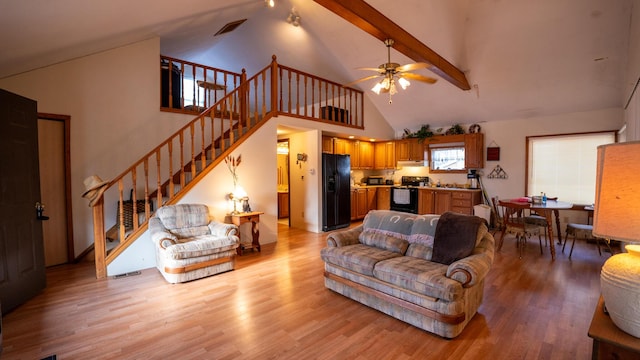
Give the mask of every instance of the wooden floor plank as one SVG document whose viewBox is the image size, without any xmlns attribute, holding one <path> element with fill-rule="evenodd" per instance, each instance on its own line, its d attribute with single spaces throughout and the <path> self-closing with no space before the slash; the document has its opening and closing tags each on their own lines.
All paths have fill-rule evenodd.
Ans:
<svg viewBox="0 0 640 360">
<path fill-rule="evenodd" d="M 262 252 L 248 252 L 237 260 L 236 270 L 184 284 L 168 284 L 155 269 L 143 270 L 140 275 L 111 279 L 96 280 L 92 263 L 56 266 L 47 270 L 47 287 L 43 293 L 2 318 L 4 345 L 2 359 L 39 359 L 55 354 L 60 359 L 110 358 L 251 359 L 440 359 L 444 358 L 485 359 L 564 359 L 589 358 L 592 346 L 587 332 L 599 295 L 599 272 L 609 253 L 599 256 L 595 244 L 577 244 L 571 260 L 558 249 L 557 261 L 551 261 L 548 247 L 541 256 L 537 241 L 529 241 L 523 258 L 519 260 L 514 238 L 507 237 L 486 280 L 483 305 L 460 336 L 452 340 L 447 340 L 423 331 L 353 301 L 324 288 L 323 265 L 318 253 L 326 243 L 326 233 L 316 234 L 279 225 L 278 243 L 262 245 Z"/>
</svg>

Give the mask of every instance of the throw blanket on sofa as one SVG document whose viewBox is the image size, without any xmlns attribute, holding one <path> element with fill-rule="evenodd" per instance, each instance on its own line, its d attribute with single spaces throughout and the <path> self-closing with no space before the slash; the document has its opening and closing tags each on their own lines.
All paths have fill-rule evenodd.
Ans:
<svg viewBox="0 0 640 360">
<path fill-rule="evenodd" d="M 433 248 L 432 261 L 448 265 L 471 254 L 476 245 L 478 228 L 485 223 L 484 219 L 479 217 L 459 214 L 451 212 L 446 212 L 439 217 L 436 228 Z"/>
</svg>

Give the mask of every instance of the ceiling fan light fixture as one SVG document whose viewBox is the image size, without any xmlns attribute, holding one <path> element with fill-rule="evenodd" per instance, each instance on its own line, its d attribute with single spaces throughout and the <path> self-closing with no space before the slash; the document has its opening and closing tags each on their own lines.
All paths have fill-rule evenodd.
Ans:
<svg viewBox="0 0 640 360">
<path fill-rule="evenodd" d="M 398 81 L 398 82 L 403 90 L 404 90 L 409 86 L 411 85 L 409 81 L 404 78 L 400 77 Z"/>
<path fill-rule="evenodd" d="M 381 82 L 377 82 L 371 90 L 378 95 L 379 95 L 383 87 L 382 83 Z"/>
</svg>

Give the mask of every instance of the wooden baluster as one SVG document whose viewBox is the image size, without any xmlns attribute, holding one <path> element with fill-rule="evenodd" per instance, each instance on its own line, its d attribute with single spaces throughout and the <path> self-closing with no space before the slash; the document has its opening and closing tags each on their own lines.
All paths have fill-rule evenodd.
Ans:
<svg viewBox="0 0 640 360">
<path fill-rule="evenodd" d="M 261 115 L 263 119 L 266 115 L 267 110 L 266 95 L 267 95 L 266 88 L 266 76 L 265 76 L 261 78 L 262 80 L 262 106 Z M 275 96 L 275 93 L 270 94 Z M 275 110 L 275 107 L 270 109 Z"/>
<path fill-rule="evenodd" d="M 276 61 L 276 56 L 274 55 L 272 56 L 271 71 L 270 75 L 271 79 L 271 111 L 277 111 L 278 107 L 278 96 L 277 98 L 278 90 L 278 75 L 279 77 L 278 65 Z M 281 100 L 281 95 L 280 98 Z"/>
<path fill-rule="evenodd" d="M 238 137 L 241 137 L 243 133 L 243 128 L 249 126 L 248 119 L 249 111 L 248 107 L 249 99 L 249 93 L 250 87 L 247 81 L 246 69 L 242 68 L 241 77 L 240 88 L 238 92 L 240 107 L 239 121 L 238 132 Z"/>
<path fill-rule="evenodd" d="M 304 78 L 304 105 L 303 103 L 304 109 L 304 115 L 305 117 L 308 116 L 308 106 L 307 92 L 308 82 L 308 78 L 306 75 Z"/>
<path fill-rule="evenodd" d="M 189 127 L 190 131 L 191 153 L 190 161 L 191 167 L 191 178 L 190 182 L 194 178 L 196 173 L 195 156 L 195 129 L 194 122 L 191 122 Z"/>
<path fill-rule="evenodd" d="M 312 77 L 311 80 L 311 107 L 312 105 L 311 111 L 312 117 L 314 117 L 316 113 L 315 112 L 315 85 L 316 87 L 315 82 L 316 84 L 315 78 Z"/>
<path fill-rule="evenodd" d="M 292 83 L 291 85 L 292 79 L 292 75 L 291 71 L 287 68 L 287 81 L 288 87 L 287 92 L 288 90 L 287 103 L 288 101 L 287 111 L 290 115 L 292 112 L 292 88 L 291 90 Z"/>
<path fill-rule="evenodd" d="M 183 189 L 185 185 L 186 179 L 185 180 L 184 155 L 184 134 L 182 130 L 179 134 L 179 149 L 180 157 L 179 161 L 180 165 L 180 174 L 179 178 L 180 184 L 180 189 Z"/>
<path fill-rule="evenodd" d="M 119 208 L 118 212 L 119 222 L 119 239 L 124 242 L 125 236 L 124 213 L 124 207 L 123 200 L 124 202 L 123 194 L 123 190 L 124 186 L 123 181 L 121 178 L 118 182 L 119 200 Z"/>
<path fill-rule="evenodd" d="M 157 184 L 157 201 L 158 207 L 162 206 L 163 203 L 162 198 L 163 194 L 162 196 L 163 191 L 161 181 L 161 156 L 160 149 L 159 149 L 155 151 L 156 157 L 156 162 L 157 170 L 156 168 Z"/>
<path fill-rule="evenodd" d="M 132 180 L 132 185 L 131 200 L 133 204 L 133 210 L 132 214 L 133 228 L 135 231 L 138 227 L 138 223 L 137 198 L 137 185 L 136 187 L 137 181 L 137 172 L 136 167 L 133 167 L 131 172 Z"/>
<path fill-rule="evenodd" d="M 201 130 L 201 161 L 201 171 L 203 171 L 207 165 L 206 150 L 205 145 L 205 115 L 201 115 L 203 116 L 200 118 Z"/>
<path fill-rule="evenodd" d="M 175 193 L 174 189 L 173 172 L 173 140 L 171 140 L 167 143 L 168 149 L 168 163 L 169 171 L 168 169 L 169 175 L 169 187 L 168 192 L 170 199 Z"/>
<path fill-rule="evenodd" d="M 145 158 L 144 161 L 145 193 L 145 217 L 147 220 L 150 218 L 150 214 L 151 210 L 150 211 L 149 186 L 149 169 L 148 158 Z"/>
</svg>

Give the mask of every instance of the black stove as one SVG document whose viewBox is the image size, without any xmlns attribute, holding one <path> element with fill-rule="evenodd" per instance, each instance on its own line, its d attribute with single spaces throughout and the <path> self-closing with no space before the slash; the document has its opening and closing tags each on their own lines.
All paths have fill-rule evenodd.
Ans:
<svg viewBox="0 0 640 360">
<path fill-rule="evenodd" d="M 401 181 L 401 186 L 393 186 L 391 193 L 391 210 L 413 213 L 417 214 L 419 210 L 418 201 L 418 187 L 420 184 L 427 185 L 429 181 L 429 177 L 411 176 L 402 176 Z"/>
</svg>

